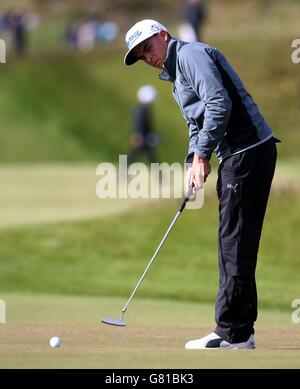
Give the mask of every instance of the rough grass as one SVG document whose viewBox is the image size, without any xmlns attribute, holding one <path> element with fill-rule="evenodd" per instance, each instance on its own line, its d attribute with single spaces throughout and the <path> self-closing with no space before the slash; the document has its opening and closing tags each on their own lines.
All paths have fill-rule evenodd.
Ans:
<svg viewBox="0 0 300 389">
<path fill-rule="evenodd" d="M 0 291 L 22 292 L 119 296 L 128 295 L 133 288 L 174 216 L 179 202 L 167 200 L 149 207 L 118 215 L 109 216 L 93 220 L 40 225 L 29 227 L 22 227 L 3 230 L 0 237 L 1 256 L 0 271 Z M 213 302 L 217 291 L 217 205 L 215 197 L 208 198 L 203 208 L 196 211 L 188 210 L 183 214 L 166 242 L 139 293 L 144 297 L 161 298 L 190 301 Z M 273 195 L 266 216 L 264 232 L 262 238 L 257 273 L 260 306 L 289 309 L 292 300 L 299 297 L 298 255 L 299 251 L 298 233 L 300 226 L 300 204 L 297 193 L 288 195 L 284 192 Z"/>
</svg>

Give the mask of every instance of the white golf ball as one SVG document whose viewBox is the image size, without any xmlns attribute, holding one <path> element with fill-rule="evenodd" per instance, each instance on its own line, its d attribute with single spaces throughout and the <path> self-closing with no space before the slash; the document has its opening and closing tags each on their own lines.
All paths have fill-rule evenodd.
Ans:
<svg viewBox="0 0 300 389">
<path fill-rule="evenodd" d="M 61 345 L 61 341 L 59 337 L 52 337 L 50 340 L 50 346 L 54 348 L 60 347 Z"/>
</svg>

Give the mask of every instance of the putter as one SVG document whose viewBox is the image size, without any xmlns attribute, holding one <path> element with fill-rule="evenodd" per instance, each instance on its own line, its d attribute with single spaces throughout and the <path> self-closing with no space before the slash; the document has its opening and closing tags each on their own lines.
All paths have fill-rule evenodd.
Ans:
<svg viewBox="0 0 300 389">
<path fill-rule="evenodd" d="M 177 220 L 179 216 L 183 211 L 193 192 L 193 185 L 189 187 L 189 188 L 173 220 L 161 241 L 153 255 L 150 261 L 141 277 L 124 307 L 122 310 L 120 319 L 115 319 L 108 317 L 101 318 L 101 322 L 107 324 L 122 327 L 126 326 L 126 322 L 124 320 L 124 315 L 127 310 L 128 306 L 143 280 L 155 259 L 159 251 L 167 237 Z"/>
</svg>

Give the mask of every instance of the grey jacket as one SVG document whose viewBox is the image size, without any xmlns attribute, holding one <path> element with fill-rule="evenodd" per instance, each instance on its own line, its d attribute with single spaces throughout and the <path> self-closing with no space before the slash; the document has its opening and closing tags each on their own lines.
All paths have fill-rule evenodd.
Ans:
<svg viewBox="0 0 300 389">
<path fill-rule="evenodd" d="M 264 142 L 272 137 L 272 131 L 266 122 L 252 98 L 243 85 L 239 77 L 221 52 L 215 48 L 199 42 L 187 43 L 172 38 L 169 43 L 167 54 L 163 70 L 160 75 L 160 79 L 173 82 L 173 94 L 189 127 L 189 148 L 186 160 L 188 161 L 195 153 L 208 160 L 210 159 L 213 152 L 215 152 L 219 160 Z"/>
</svg>

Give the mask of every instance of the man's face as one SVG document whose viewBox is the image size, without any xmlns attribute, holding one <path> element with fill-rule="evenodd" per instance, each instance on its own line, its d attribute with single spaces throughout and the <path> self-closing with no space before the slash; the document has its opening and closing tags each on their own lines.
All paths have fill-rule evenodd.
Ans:
<svg viewBox="0 0 300 389">
<path fill-rule="evenodd" d="M 161 30 L 160 32 L 142 42 L 135 48 L 133 53 L 138 59 L 142 60 L 149 65 L 158 68 L 162 69 L 166 56 L 168 45 L 170 38 L 167 32 Z"/>
</svg>

